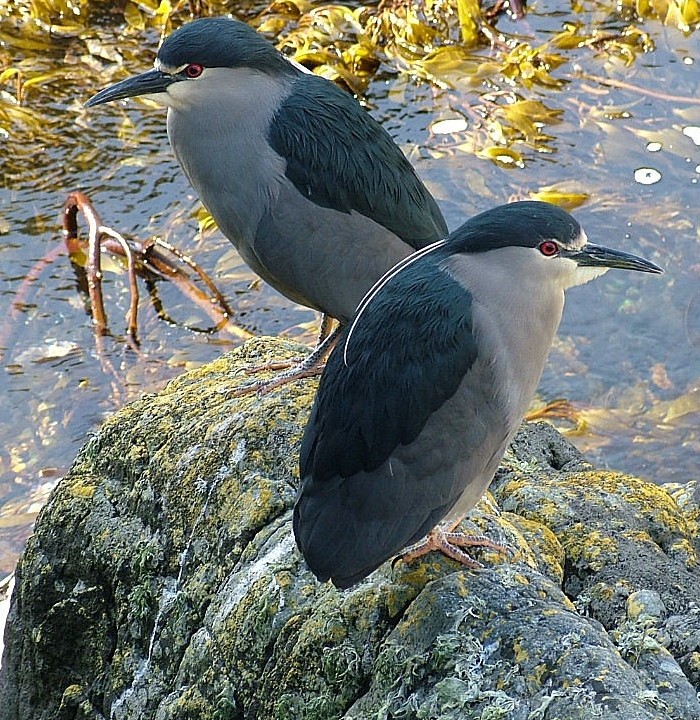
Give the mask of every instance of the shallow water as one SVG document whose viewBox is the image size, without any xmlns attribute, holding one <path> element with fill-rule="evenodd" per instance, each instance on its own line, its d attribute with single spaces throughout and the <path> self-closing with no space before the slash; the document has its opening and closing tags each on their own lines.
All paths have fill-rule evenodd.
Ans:
<svg viewBox="0 0 700 720">
<path fill-rule="evenodd" d="M 473 151 L 487 145 L 488 119 L 478 115 L 487 99 L 487 88 L 455 77 L 449 90 L 413 80 L 409 74 L 379 77 L 369 85 L 367 101 L 409 156 L 438 199 L 452 228 L 482 209 L 550 187 L 590 196 L 575 212 L 592 241 L 643 254 L 667 269 L 662 277 L 611 271 L 602 279 L 570 292 L 562 326 L 539 390 L 543 403 L 562 397 L 574 404 L 579 431 L 571 438 L 594 462 L 662 482 L 697 479 L 700 418 L 700 233 L 698 225 L 700 162 L 700 52 L 697 32 L 686 35 L 652 20 L 640 25 L 654 39 L 656 50 L 640 57 L 630 67 L 590 51 L 553 74 L 568 81 L 561 89 L 534 89 L 545 105 L 563 113 L 542 130 L 548 137 L 534 144 L 514 143 L 522 162 L 477 157 Z M 189 329 L 209 326 L 208 318 L 165 282 L 156 283 L 156 294 L 170 320 L 160 318 L 142 283 L 140 354 L 126 348 L 123 336 L 129 284 L 120 266 L 107 267 L 105 285 L 111 330 L 101 355 L 97 352 L 85 296 L 65 252 L 41 270 L 36 281 L 28 285 L 22 281 L 43 257 L 61 245 L 60 208 L 70 189 L 87 192 L 107 225 L 142 239 L 157 233 L 190 255 L 215 278 L 236 312 L 235 321 L 251 332 L 289 335 L 313 342 L 316 314 L 292 304 L 256 280 L 217 230 L 200 237 L 195 214 L 199 205 L 172 157 L 165 134 L 164 111 L 133 103 L 82 109 L 90 92 L 83 77 L 72 76 L 28 92 L 24 103 L 46 114 L 50 136 L 4 138 L 0 195 L 0 349 L 2 359 L 0 429 L 0 575 L 11 571 L 38 509 L 87 436 L 114 410 L 186 369 L 211 360 L 239 342 L 229 334 L 209 334 Z M 543 42 L 573 16 L 550 2 L 531 5 L 526 23 L 499 22 L 501 29 Z M 41 58 L 48 68 L 74 62 L 83 50 L 79 39 L 54 41 L 51 57 Z M 602 24 L 612 33 L 627 25 L 591 3 L 575 19 Z M 576 72 L 630 84 L 631 88 L 609 87 Z M 152 32 L 134 40 L 155 48 L 156 37 Z M 576 422 L 554 419 L 560 427 L 571 430 Z"/>
</svg>

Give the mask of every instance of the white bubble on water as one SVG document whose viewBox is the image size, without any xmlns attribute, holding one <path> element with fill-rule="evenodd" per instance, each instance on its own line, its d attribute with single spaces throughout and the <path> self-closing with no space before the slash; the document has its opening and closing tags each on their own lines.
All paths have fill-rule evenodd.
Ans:
<svg viewBox="0 0 700 720">
<path fill-rule="evenodd" d="M 634 171 L 634 178 L 637 183 L 645 185 L 651 185 L 660 181 L 662 177 L 661 173 L 657 170 L 653 168 L 639 168 Z"/>
</svg>

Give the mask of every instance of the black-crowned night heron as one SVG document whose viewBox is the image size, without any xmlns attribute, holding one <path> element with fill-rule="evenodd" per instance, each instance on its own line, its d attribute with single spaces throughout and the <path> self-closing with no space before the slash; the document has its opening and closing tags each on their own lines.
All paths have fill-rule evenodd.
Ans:
<svg viewBox="0 0 700 720">
<path fill-rule="evenodd" d="M 369 288 L 401 258 L 447 235 L 447 227 L 438 206 L 392 138 L 353 98 L 329 81 L 308 72 L 279 53 L 274 46 L 246 24 L 227 18 L 204 18 L 186 24 L 167 37 L 158 51 L 154 69 L 102 90 L 85 104 L 91 106 L 128 97 L 145 96 L 167 107 L 167 132 L 178 162 L 224 235 L 232 242 L 251 269 L 286 297 L 346 323 Z"/>
<path fill-rule="evenodd" d="M 445 239 L 414 254 L 388 273 L 367 295 L 328 359 L 301 446 L 300 469 L 301 484 L 293 521 L 296 541 L 312 572 L 322 581 L 329 579 L 341 589 L 353 585 L 398 552 L 427 536 L 425 544 L 408 557 L 435 548 L 470 565 L 470 558 L 458 545 L 494 544 L 450 532 L 485 492 L 534 395 L 562 314 L 566 289 L 597 277 L 611 267 L 654 273 L 663 272 L 654 264 L 637 256 L 589 243 L 577 221 L 563 210 L 542 202 L 521 202 L 495 208 L 471 219 Z"/>
</svg>

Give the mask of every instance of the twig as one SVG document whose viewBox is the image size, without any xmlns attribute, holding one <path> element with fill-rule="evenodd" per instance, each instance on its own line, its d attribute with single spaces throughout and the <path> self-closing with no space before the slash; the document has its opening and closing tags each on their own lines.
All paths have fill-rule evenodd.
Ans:
<svg viewBox="0 0 700 720">
<path fill-rule="evenodd" d="M 230 315 L 231 311 L 225 299 L 214 283 L 198 264 L 188 256 L 184 254 L 167 241 L 157 238 L 156 245 L 164 248 L 170 252 L 182 262 L 195 271 L 212 293 L 223 309 Z"/>
<path fill-rule="evenodd" d="M 82 211 L 88 222 L 90 232 L 89 267 L 97 270 L 90 276 L 88 285 L 96 326 L 106 330 L 106 321 L 100 289 L 101 272 L 99 266 L 99 251 L 94 249 L 91 238 L 97 237 L 101 248 L 116 255 L 127 257 L 131 297 L 129 316 L 129 338 L 136 345 L 138 294 L 136 274 L 148 271 L 174 282 L 178 289 L 207 313 L 214 323 L 213 331 L 225 330 L 240 339 L 252 338 L 252 333 L 230 321 L 234 313 L 210 277 L 190 258 L 166 241 L 155 239 L 144 242 L 125 240 L 122 235 L 101 223 L 99 216 L 86 195 L 77 191 L 69 194 L 64 206 L 63 225 L 64 238 L 71 254 L 83 250 L 84 244 L 78 240 L 77 215 L 78 210 Z M 195 271 L 209 290 L 211 296 L 197 288 L 188 274 L 174 264 L 171 256 Z"/>
<path fill-rule="evenodd" d="M 208 314 L 214 323 L 213 331 L 225 331 L 242 340 L 252 338 L 254 334 L 231 321 L 234 313 L 219 290 L 211 279 L 192 259 L 182 253 L 169 243 L 161 239 L 157 238 L 142 246 L 142 258 L 145 265 L 155 273 L 172 281 L 185 296 L 189 298 Z M 216 304 L 212 303 L 212 298 L 197 287 L 188 275 L 172 264 L 171 260 L 160 251 L 165 250 L 190 267 L 196 272 L 213 294 Z"/>
<path fill-rule="evenodd" d="M 581 78 L 595 82 L 607 86 L 625 90 L 649 97 L 681 104 L 700 105 L 700 98 L 689 97 L 674 95 L 641 87 L 622 81 L 584 73 L 569 74 L 569 78 Z"/>
<path fill-rule="evenodd" d="M 63 207 L 63 232 L 67 243 L 73 244 L 77 237 L 77 224 L 76 220 L 77 208 L 82 212 L 88 224 L 89 231 L 88 248 L 88 264 L 87 271 L 88 289 L 91 305 L 91 310 L 96 333 L 100 335 L 107 334 L 107 320 L 104 307 L 101 283 L 102 279 L 100 243 L 100 235 L 101 219 L 87 196 L 77 190 L 68 195 Z"/>
<path fill-rule="evenodd" d="M 133 343 L 138 347 L 137 330 L 137 320 L 139 293 L 136 275 L 136 270 L 133 252 L 123 236 L 110 228 L 105 226 L 100 226 L 99 230 L 101 234 L 115 239 L 119 244 L 127 260 L 127 272 L 129 280 L 130 292 L 130 307 L 127 316 L 127 322 L 128 326 L 127 333 Z"/>
</svg>

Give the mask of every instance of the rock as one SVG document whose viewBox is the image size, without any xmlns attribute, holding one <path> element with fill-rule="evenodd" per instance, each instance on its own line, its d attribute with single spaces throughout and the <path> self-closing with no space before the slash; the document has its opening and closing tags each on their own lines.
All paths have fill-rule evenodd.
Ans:
<svg viewBox="0 0 700 720">
<path fill-rule="evenodd" d="M 291 344 L 261 338 L 119 411 L 87 443 L 41 513 L 18 567 L 0 679 L 0 719 L 253 718 L 257 720 L 296 718 L 510 718 L 514 720 L 598 718 L 696 720 L 700 715 L 697 693 L 700 674 L 700 572 L 697 567 L 698 507 L 695 489 L 681 486 L 665 489 L 622 474 L 595 470 L 550 425 L 524 425 L 485 499 L 464 523 L 510 545 L 512 557 L 484 551 L 477 554 L 486 569 L 471 572 L 434 553 L 414 565 L 386 564 L 364 582 L 345 592 L 318 583 L 305 568 L 291 536 L 291 515 L 297 484 L 297 450 L 315 387 L 312 381 L 294 383 L 263 397 L 231 399 L 226 392 L 241 382 L 240 366 L 300 351 Z"/>
</svg>

